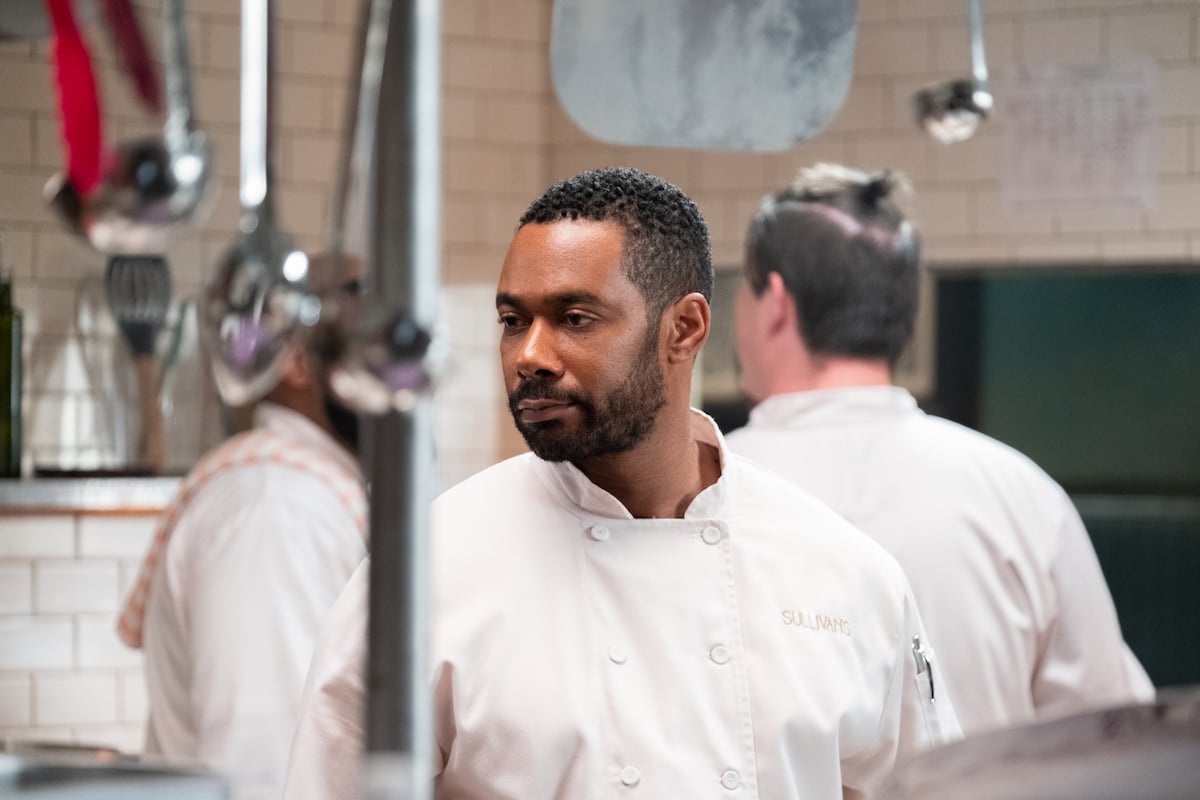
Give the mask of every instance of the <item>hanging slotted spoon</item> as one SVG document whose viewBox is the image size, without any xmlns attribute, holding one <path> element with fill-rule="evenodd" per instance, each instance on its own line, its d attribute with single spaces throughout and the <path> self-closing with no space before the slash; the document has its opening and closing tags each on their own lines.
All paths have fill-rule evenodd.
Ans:
<svg viewBox="0 0 1200 800">
<path fill-rule="evenodd" d="M 109 307 L 132 352 L 137 381 L 140 423 L 138 453 L 139 460 L 155 472 L 161 472 L 164 462 L 162 419 L 159 404 L 159 383 L 161 379 L 155 356 L 157 338 L 165 322 L 172 292 L 170 273 L 166 261 L 159 256 L 113 256 L 108 261 L 105 276 L 105 285 Z"/>
</svg>

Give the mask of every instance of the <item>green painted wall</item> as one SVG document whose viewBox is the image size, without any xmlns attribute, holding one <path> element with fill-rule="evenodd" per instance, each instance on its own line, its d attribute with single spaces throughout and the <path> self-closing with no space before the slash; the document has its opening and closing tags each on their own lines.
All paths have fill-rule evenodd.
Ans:
<svg viewBox="0 0 1200 800">
<path fill-rule="evenodd" d="M 1070 490 L 1077 491 L 1200 493 L 1200 273 L 1116 275 L 1074 274 L 1023 274 L 985 277 L 981 301 L 980 391 L 979 428 L 1027 454 Z"/>
</svg>

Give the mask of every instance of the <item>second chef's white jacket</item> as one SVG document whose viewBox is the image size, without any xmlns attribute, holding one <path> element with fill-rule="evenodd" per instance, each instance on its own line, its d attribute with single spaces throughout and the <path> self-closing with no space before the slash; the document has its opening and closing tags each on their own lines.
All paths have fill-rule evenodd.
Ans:
<svg viewBox="0 0 1200 800">
<path fill-rule="evenodd" d="M 897 759 L 959 735 L 958 725 L 904 574 L 889 554 L 810 496 L 727 451 L 711 420 L 695 414 L 695 436 L 722 449 L 722 477 L 693 500 L 683 519 L 637 519 L 572 465 L 542 461 L 528 454 L 497 464 L 445 493 L 433 507 L 432 551 L 434 747 L 438 800 L 669 798 L 855 798 L 888 772 Z M 357 757 L 362 748 L 363 672 L 367 575 L 361 567 L 336 606 L 310 676 L 284 797 L 339 798 L 355 796 Z"/>
<path fill-rule="evenodd" d="M 199 761 L 229 777 L 236 800 L 278 798 L 285 777 L 289 747 L 299 713 L 305 677 L 322 624 L 353 571 L 365 557 L 365 495 L 359 483 L 361 474 L 355 459 L 312 421 L 282 406 L 264 403 L 255 410 L 255 430 L 282 444 L 283 454 L 301 463 L 319 462 L 320 470 L 338 478 L 333 482 L 310 470 L 271 461 L 235 463 L 198 485 L 186 498 L 155 573 L 146 608 L 144 647 L 148 703 L 147 752 L 174 760 Z"/>
<path fill-rule="evenodd" d="M 731 449 L 775 470 L 817 496 L 887 548 L 905 568 L 940 655 L 962 727 L 967 734 L 1103 706 L 1152 700 L 1155 689 L 1122 638 L 1114 606 L 1086 531 L 1067 494 L 1028 458 L 995 440 L 951 422 L 924 414 L 904 388 L 883 386 L 802 392 L 772 396 L 753 409 L 748 426 L 728 435 Z"/>
</svg>

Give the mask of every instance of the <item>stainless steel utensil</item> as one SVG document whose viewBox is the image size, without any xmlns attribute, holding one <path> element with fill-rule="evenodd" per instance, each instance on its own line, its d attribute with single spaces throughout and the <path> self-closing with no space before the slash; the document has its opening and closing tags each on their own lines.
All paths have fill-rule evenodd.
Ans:
<svg viewBox="0 0 1200 800">
<path fill-rule="evenodd" d="M 103 399 L 102 405 L 96 409 L 96 444 L 105 454 L 102 467 L 120 467 L 129 463 L 127 425 L 124 381 L 119 378 L 124 372 L 115 368 L 111 358 L 101 358 L 107 352 L 101 345 L 101 321 L 113 318 L 108 307 L 103 275 L 88 275 L 79 282 L 76 292 L 73 334 L 80 352 L 90 394 Z"/>
<path fill-rule="evenodd" d="M 972 65 L 972 79 L 956 80 L 924 88 L 915 94 L 912 100 L 914 113 L 918 124 L 940 143 L 955 143 L 971 138 L 982 121 L 988 117 L 994 103 L 989 87 L 982 30 L 981 0 L 969 0 Z"/>
<path fill-rule="evenodd" d="M 139 436 L 138 455 L 141 462 L 158 473 L 165 462 L 159 392 L 161 377 L 155 353 L 158 335 L 165 323 L 171 296 L 171 278 L 166 262 L 160 257 L 140 257 L 114 256 L 109 259 L 105 275 L 105 285 L 110 309 L 132 352 L 136 372 L 139 404 Z"/>
<path fill-rule="evenodd" d="M 552 86 L 564 111 L 583 131 L 602 141 L 622 145 L 750 151 L 781 151 L 816 136 L 831 123 L 849 91 L 853 70 L 859 0 L 741 0 L 732 3 L 709 0 L 553 0 L 550 55 Z"/>
<path fill-rule="evenodd" d="M 360 0 L 355 39 L 355 50 L 351 64 L 351 73 L 343 119 L 343 134 L 340 142 L 331 213 L 331 222 L 327 249 L 336 263 L 343 253 L 346 245 L 346 227 L 351 197 L 355 195 L 361 197 L 363 190 L 362 179 L 368 172 L 371 159 L 371 144 L 377 112 L 379 86 L 383 65 L 387 19 L 391 3 L 373 3 L 369 0 Z"/>
<path fill-rule="evenodd" d="M 240 406 L 260 398 L 274 386 L 289 348 L 298 341 L 305 327 L 318 321 L 321 302 L 307 292 L 308 259 L 296 248 L 292 238 L 277 227 L 270 189 L 272 177 L 271 84 L 272 65 L 271 0 L 242 0 L 242 53 L 240 198 L 243 209 L 240 235 L 225 255 L 214 279 L 205 290 L 202 325 L 206 344 L 213 359 L 213 373 L 224 401 Z"/>
<path fill-rule="evenodd" d="M 212 153 L 205 135 L 195 129 L 190 67 L 185 20 L 184 0 L 165 0 L 163 52 L 166 71 L 166 117 L 162 138 L 143 138 L 119 144 L 99 187 L 84 196 L 63 173 L 53 176 L 44 190 L 49 202 L 66 225 L 100 251 L 115 254 L 161 253 L 180 228 L 195 220 L 203 205 L 212 170 Z"/>
<path fill-rule="evenodd" d="M 413 409 L 422 393 L 430 391 L 446 365 L 446 337 L 433 335 L 431 312 L 425 326 L 417 323 L 403 306 L 413 300 L 403 290 L 392 297 L 371 296 L 363 298 L 348 297 L 338 281 L 326 281 L 333 291 L 320 292 L 323 354 L 332 366 L 329 385 L 343 405 L 361 413 L 376 415 Z M 329 268 L 334 275 L 346 274 L 341 262 L 347 239 L 347 218 L 353 199 L 366 207 L 364 178 L 373 172 L 373 148 L 379 120 L 380 93 L 392 6 L 391 0 L 363 0 L 360 6 L 355 53 L 335 187 L 329 243 Z M 370 223 L 364 212 L 360 221 L 366 228 Z"/>
</svg>

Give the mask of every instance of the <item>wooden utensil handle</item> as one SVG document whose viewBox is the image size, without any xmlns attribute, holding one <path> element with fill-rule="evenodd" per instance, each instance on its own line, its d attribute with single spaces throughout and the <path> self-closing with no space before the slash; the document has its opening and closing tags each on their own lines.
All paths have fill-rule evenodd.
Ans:
<svg viewBox="0 0 1200 800">
<path fill-rule="evenodd" d="M 155 358 L 149 356 L 138 356 L 133 359 L 136 369 L 139 409 L 139 443 L 138 452 L 140 461 L 158 473 L 162 471 L 165 461 L 163 437 L 163 422 L 159 403 L 160 389 L 160 377 Z"/>
</svg>

